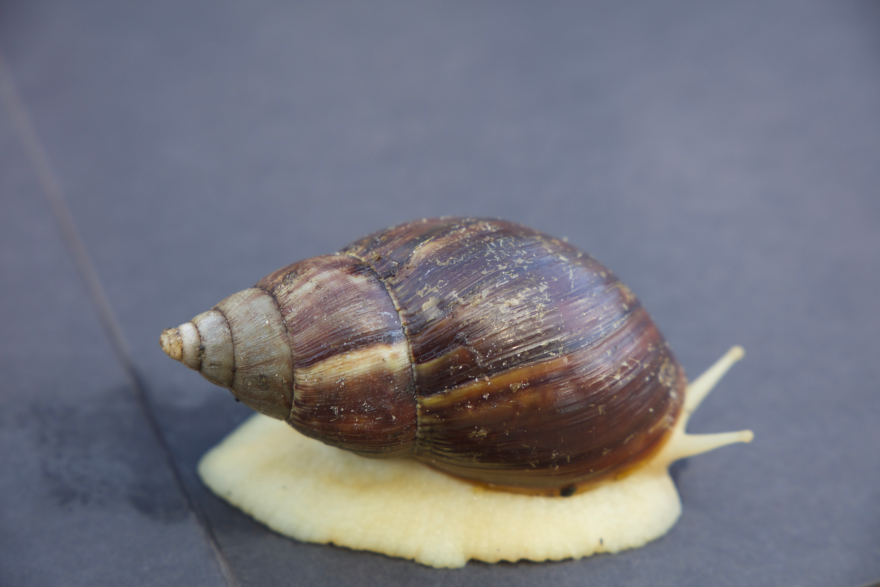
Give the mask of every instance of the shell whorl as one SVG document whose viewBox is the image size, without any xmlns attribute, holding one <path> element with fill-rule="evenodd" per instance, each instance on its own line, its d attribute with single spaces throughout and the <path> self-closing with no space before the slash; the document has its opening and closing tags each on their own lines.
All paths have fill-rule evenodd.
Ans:
<svg viewBox="0 0 880 587">
<path fill-rule="evenodd" d="M 518 224 L 482 219 L 434 219 L 400 225 L 363 238 L 342 251 L 369 263 L 396 299 L 411 347 L 419 408 L 417 458 L 461 477 L 504 486 L 555 487 L 597 480 L 631 468 L 661 448 L 681 410 L 686 382 L 684 372 L 638 299 L 606 267 L 569 244 Z"/>
<path fill-rule="evenodd" d="M 236 398 L 255 410 L 278 419 L 287 419 L 292 405 L 293 386 L 292 361 L 287 333 L 277 304 L 270 294 L 258 288 L 249 288 L 226 298 L 211 310 L 200 314 L 184 325 L 163 332 L 160 343 L 167 354 L 199 372 L 210 381 L 232 390 Z"/>
<path fill-rule="evenodd" d="M 294 362 L 294 403 L 287 422 L 310 437 L 367 456 L 404 456 L 414 452 L 416 435 L 416 400 L 409 344 L 395 303 L 383 282 L 370 266 L 349 255 L 337 254 L 317 257 L 296 263 L 272 273 L 257 284 L 277 300 L 290 336 L 290 347 Z"/>
<path fill-rule="evenodd" d="M 413 456 L 449 473 L 494 485 L 557 489 L 622 473 L 658 451 L 680 414 L 686 383 L 685 374 L 639 301 L 608 269 L 567 243 L 519 225 L 486 219 L 433 219 L 405 224 L 367 236 L 337 253 L 306 260 L 281 269 L 177 329 L 163 333 L 162 345 L 169 355 L 231 390 L 241 401 L 268 415 L 283 419 L 309 437 L 368 456 Z"/>
</svg>

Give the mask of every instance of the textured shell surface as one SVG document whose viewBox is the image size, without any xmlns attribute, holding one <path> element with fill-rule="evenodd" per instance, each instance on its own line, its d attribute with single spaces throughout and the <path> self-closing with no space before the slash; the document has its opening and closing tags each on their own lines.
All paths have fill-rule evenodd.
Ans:
<svg viewBox="0 0 880 587">
<path fill-rule="evenodd" d="M 180 359 L 257 410 L 287 422 L 305 435 L 359 454 L 376 457 L 411 456 L 454 475 L 493 485 L 560 491 L 624 473 L 660 450 L 680 413 L 687 381 L 681 367 L 638 299 L 604 265 L 567 243 L 521 225 L 493 219 L 443 218 L 409 222 L 364 237 L 335 254 L 311 258 L 277 270 L 249 289 L 234 295 L 179 329 Z"/>
</svg>

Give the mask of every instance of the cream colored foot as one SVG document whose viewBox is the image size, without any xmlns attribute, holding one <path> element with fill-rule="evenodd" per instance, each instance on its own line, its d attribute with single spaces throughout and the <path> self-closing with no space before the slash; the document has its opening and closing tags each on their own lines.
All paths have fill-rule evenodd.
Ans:
<svg viewBox="0 0 880 587">
<path fill-rule="evenodd" d="M 710 435 L 689 435 L 684 432 L 688 417 L 732 364 L 742 356 L 742 349 L 735 347 L 689 387 L 684 410 L 667 445 L 649 463 L 626 476 L 566 498 L 524 495 L 493 491 L 460 481 L 412 460 L 376 460 L 363 458 L 302 436 L 282 422 L 260 415 L 254 415 L 200 461 L 199 475 L 216 494 L 278 532 L 303 541 L 334 544 L 414 560 L 422 564 L 439 567 L 461 567 L 471 558 L 487 562 L 527 560 L 538 561 L 585 557 L 598 552 L 612 552 L 639 547 L 665 534 L 675 523 L 682 511 L 678 493 L 668 473 L 668 465 L 675 460 L 735 442 L 746 442 L 752 438 L 749 431 Z"/>
</svg>

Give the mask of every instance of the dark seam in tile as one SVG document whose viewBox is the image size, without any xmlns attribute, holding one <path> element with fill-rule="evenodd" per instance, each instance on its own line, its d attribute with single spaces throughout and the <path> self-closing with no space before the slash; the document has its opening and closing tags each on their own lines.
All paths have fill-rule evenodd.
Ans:
<svg viewBox="0 0 880 587">
<path fill-rule="evenodd" d="M 160 426 L 147 394 L 146 388 L 134 365 L 120 326 L 108 302 L 99 278 L 78 231 L 56 176 L 53 171 L 14 84 L 11 73 L 1 52 L 0 55 L 0 97 L 27 156 L 34 168 L 41 190 L 50 206 L 52 216 L 66 249 L 71 256 L 77 273 L 82 281 L 100 323 L 128 380 L 133 394 L 164 457 L 179 490 L 212 549 L 221 572 L 229 587 L 238 587 L 238 582 L 207 520 L 186 489 L 183 478 Z"/>
</svg>

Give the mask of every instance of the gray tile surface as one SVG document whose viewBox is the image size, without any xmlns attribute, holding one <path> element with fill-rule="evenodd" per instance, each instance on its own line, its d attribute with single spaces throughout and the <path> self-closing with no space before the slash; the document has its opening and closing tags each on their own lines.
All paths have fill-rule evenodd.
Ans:
<svg viewBox="0 0 880 587">
<path fill-rule="evenodd" d="M 38 188 L 33 171 L 11 129 L 7 115 L 0 118 L 0 160 L 4 161 L 0 187 L 3 197 L 0 221 L 0 373 L 0 560 L 0 585 L 115 585 L 135 583 L 133 577 L 143 577 L 143 584 L 216 585 L 221 577 L 210 548 L 169 469 L 168 464 L 97 321 Z"/>
<path fill-rule="evenodd" d="M 485 584 L 490 585 L 857 585 L 880 578 L 880 316 L 880 164 L 880 10 L 871 2 L 626 3 L 362 3 L 236 2 L 66 3 L 41 0 L 0 4 L 0 50 L 52 164 L 185 483 L 241 585 Z M 248 415 L 245 409 L 160 353 L 158 335 L 285 263 L 331 251 L 372 230 L 420 216 L 497 215 L 566 237 L 610 266 L 638 293 L 692 375 L 736 342 L 748 353 L 691 423 L 696 433 L 752 427 L 757 441 L 693 459 L 673 468 L 685 514 L 668 536 L 638 551 L 553 564 L 471 564 L 459 571 L 438 571 L 382 556 L 296 542 L 277 536 L 207 494 L 193 474 L 198 457 Z M 223 584 L 216 562 L 83 291 L 6 111 L 0 113 L 0 509 L 0 584 Z"/>
</svg>

